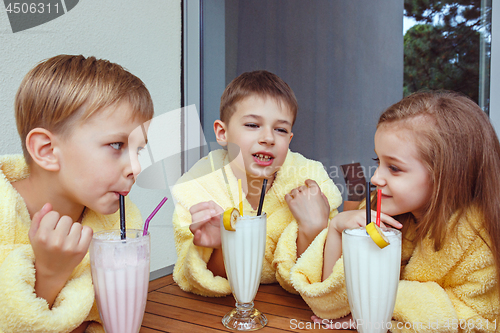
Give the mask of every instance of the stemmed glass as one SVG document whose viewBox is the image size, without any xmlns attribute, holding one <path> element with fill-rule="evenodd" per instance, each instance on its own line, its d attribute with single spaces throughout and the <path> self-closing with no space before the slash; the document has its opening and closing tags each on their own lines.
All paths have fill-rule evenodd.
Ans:
<svg viewBox="0 0 500 333">
<path fill-rule="evenodd" d="M 267 318 L 258 310 L 254 308 L 253 301 L 257 292 L 260 282 L 265 252 L 266 240 L 266 225 L 267 219 L 265 213 L 259 216 L 239 216 L 234 231 L 225 230 L 221 216 L 221 238 L 224 262 L 227 276 L 230 284 L 233 295 L 236 301 L 236 307 L 225 315 L 222 320 L 223 325 L 229 329 L 241 331 L 250 331 L 262 328 L 267 324 Z"/>
</svg>

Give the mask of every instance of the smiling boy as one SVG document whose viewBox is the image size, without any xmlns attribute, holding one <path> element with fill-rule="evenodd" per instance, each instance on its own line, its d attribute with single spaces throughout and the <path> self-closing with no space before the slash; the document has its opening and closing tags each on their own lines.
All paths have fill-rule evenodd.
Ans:
<svg viewBox="0 0 500 333">
<path fill-rule="evenodd" d="M 173 190 L 173 194 L 177 202 L 173 220 L 178 259 L 174 271 L 174 279 L 183 290 L 206 296 L 223 296 L 231 293 L 225 272 L 220 241 L 220 214 L 228 208 L 238 206 L 238 190 L 237 179 L 241 179 L 244 194 L 243 209 L 246 215 L 256 215 L 263 179 L 268 179 L 263 210 L 267 215 L 267 241 L 261 283 L 279 282 L 283 288 L 290 292 L 295 292 L 290 279 L 290 271 L 297 259 L 321 231 L 327 226 L 328 220 L 336 214 L 341 201 L 340 193 L 320 163 L 307 159 L 300 154 L 289 151 L 289 144 L 293 136 L 292 127 L 295 121 L 298 106 L 294 93 L 286 83 L 277 76 L 267 71 L 256 71 L 242 74 L 229 84 L 221 97 L 220 120 L 215 120 L 214 129 L 218 144 L 228 148 L 213 151 L 199 162 L 178 181 Z"/>
<path fill-rule="evenodd" d="M 60 55 L 41 62 L 26 75 L 18 91 L 15 102 L 16 118 L 24 155 L 9 155 L 0 157 L 0 307 L 0 332 L 104 332 L 96 305 L 87 252 L 94 231 L 119 228 L 119 196 L 128 194 L 139 171 L 136 153 L 146 144 L 143 135 L 131 135 L 134 130 L 153 117 L 152 99 L 142 81 L 118 65 L 91 57 Z M 127 199 L 127 228 L 139 228 L 142 222 L 139 210 Z"/>
</svg>

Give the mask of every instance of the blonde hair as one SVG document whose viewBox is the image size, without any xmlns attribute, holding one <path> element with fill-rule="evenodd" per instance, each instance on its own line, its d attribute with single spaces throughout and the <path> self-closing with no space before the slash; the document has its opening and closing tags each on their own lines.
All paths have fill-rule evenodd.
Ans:
<svg viewBox="0 0 500 333">
<path fill-rule="evenodd" d="M 133 110 L 132 118 L 137 118 L 145 121 L 152 118 L 154 111 L 151 97 L 147 89 L 142 81 L 119 65 L 108 61 L 80 55 L 59 55 L 41 62 L 26 74 L 17 92 L 15 100 L 15 113 L 18 132 L 21 138 L 23 153 L 28 163 L 32 160 L 26 148 L 26 137 L 31 130 L 38 127 L 44 128 L 52 132 L 64 135 L 70 132 L 72 125 L 79 121 L 84 121 L 100 110 L 119 102 L 128 102 Z"/>
<path fill-rule="evenodd" d="M 444 240 L 447 224 L 454 212 L 463 217 L 469 207 L 477 207 L 481 211 L 485 228 L 490 238 L 491 244 L 485 240 L 493 254 L 499 276 L 500 269 L 500 144 L 494 129 L 487 116 L 478 105 L 467 97 L 453 92 L 423 92 L 413 94 L 388 108 L 380 117 L 377 128 L 389 124 L 406 127 L 412 132 L 422 161 L 428 168 L 433 187 L 432 194 L 424 215 L 417 223 L 416 241 L 421 241 L 428 234 L 434 242 L 435 250 L 440 250 Z"/>
<path fill-rule="evenodd" d="M 227 124 L 236 110 L 237 103 L 247 97 L 254 95 L 264 98 L 269 97 L 273 98 L 279 103 L 285 103 L 293 117 L 293 122 L 295 122 L 298 106 L 297 100 L 293 91 L 286 82 L 273 73 L 263 70 L 247 72 L 240 75 L 231 82 L 226 88 L 221 96 L 220 113 L 220 120 Z"/>
</svg>

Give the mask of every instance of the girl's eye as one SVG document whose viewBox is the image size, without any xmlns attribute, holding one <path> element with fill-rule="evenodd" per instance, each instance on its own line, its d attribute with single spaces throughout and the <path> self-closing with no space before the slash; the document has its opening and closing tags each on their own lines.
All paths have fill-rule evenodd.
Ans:
<svg viewBox="0 0 500 333">
<path fill-rule="evenodd" d="M 117 142 L 109 144 L 112 148 L 116 150 L 120 150 L 123 146 L 123 143 L 119 142 Z"/>
<path fill-rule="evenodd" d="M 389 165 L 389 169 L 393 172 L 399 172 L 400 170 L 399 168 L 393 165 Z"/>
<path fill-rule="evenodd" d="M 379 166 L 380 164 L 380 160 L 377 156 L 377 158 L 372 158 Z"/>
<path fill-rule="evenodd" d="M 144 149 L 146 148 L 143 147 L 138 147 L 137 150 L 137 155 L 139 156 Z"/>
<path fill-rule="evenodd" d="M 244 125 L 247 127 L 254 128 L 258 128 L 259 126 L 257 124 L 253 123 L 248 123 Z"/>
</svg>

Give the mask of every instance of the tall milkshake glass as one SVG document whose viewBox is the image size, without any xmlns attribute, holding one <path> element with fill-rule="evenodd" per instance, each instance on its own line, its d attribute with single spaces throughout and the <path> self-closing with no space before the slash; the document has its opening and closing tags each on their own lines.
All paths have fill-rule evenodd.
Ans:
<svg viewBox="0 0 500 333">
<path fill-rule="evenodd" d="M 120 230 L 111 230 L 94 233 L 90 248 L 90 257 L 92 276 L 99 311 L 106 333 L 138 333 L 142 322 L 146 304 L 149 279 L 150 261 L 150 235 L 142 236 L 142 230 L 127 229 L 125 241 L 120 239 Z"/>
<path fill-rule="evenodd" d="M 266 213 L 259 216 L 244 216 L 238 217 L 235 227 L 235 231 L 225 230 L 221 216 L 221 238 L 224 262 L 227 276 L 230 284 L 233 295 L 236 301 L 236 308 L 232 310 L 223 317 L 222 322 L 224 326 L 230 329 L 242 331 L 250 331 L 262 328 L 267 324 L 267 318 L 253 306 L 253 301 L 257 292 L 260 282 L 266 243 Z"/>
<path fill-rule="evenodd" d="M 391 244 L 382 249 L 375 243 L 367 233 L 365 227 L 353 229 L 345 229 L 342 234 L 342 247 L 346 286 L 349 304 L 353 318 L 356 322 L 358 332 L 365 333 L 378 333 L 387 332 L 390 328 L 392 316 L 394 309 L 400 273 L 401 257 L 401 231 L 390 228 L 380 228 Z"/>
</svg>

